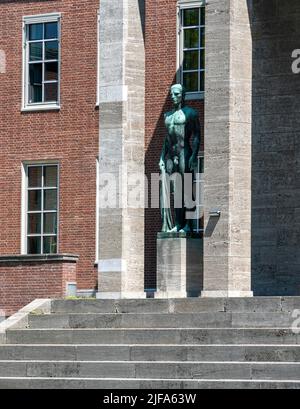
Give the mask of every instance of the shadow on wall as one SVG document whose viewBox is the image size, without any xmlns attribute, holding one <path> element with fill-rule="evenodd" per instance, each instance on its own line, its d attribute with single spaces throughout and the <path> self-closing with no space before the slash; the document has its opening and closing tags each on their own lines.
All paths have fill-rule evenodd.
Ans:
<svg viewBox="0 0 300 409">
<path fill-rule="evenodd" d="M 140 16 L 140 20 L 142 24 L 143 38 L 145 43 L 145 0 L 138 0 Z"/>
<path fill-rule="evenodd" d="M 172 103 L 169 97 L 169 86 L 176 82 L 177 73 L 168 87 L 164 90 L 163 101 L 158 103 L 158 106 L 154 100 L 153 112 L 157 106 L 162 107 L 160 113 L 157 113 L 154 130 L 152 129 L 151 124 L 146 125 L 147 138 L 150 138 L 145 153 L 145 167 L 148 180 L 151 181 L 151 173 L 159 173 L 159 161 L 164 139 L 166 134 L 164 122 L 164 114 L 172 109 Z M 160 209 L 151 209 L 151 197 L 149 197 L 148 209 L 145 210 L 145 288 L 156 288 L 156 272 L 157 268 L 156 255 L 156 244 L 157 234 L 161 229 L 161 220 Z M 146 107 L 146 112 L 151 112 L 151 107 Z"/>
<path fill-rule="evenodd" d="M 186 260 L 188 261 L 186 265 L 186 283 L 187 293 L 189 297 L 199 297 L 203 288 L 203 239 L 191 239 L 187 241 L 186 254 Z"/>
<path fill-rule="evenodd" d="M 152 123 L 146 121 L 146 137 L 148 142 L 145 155 L 145 164 L 146 174 L 149 181 L 149 187 L 150 187 L 151 173 L 159 173 L 159 160 L 161 153 L 166 132 L 164 120 L 164 114 L 172 110 L 173 106 L 170 96 L 170 87 L 178 81 L 178 70 L 173 78 L 163 89 L 163 95 L 156 92 L 157 96 L 157 100 L 153 102 L 152 111 L 150 106 L 146 106 L 146 112 L 151 112 Z M 151 205 L 150 188 L 149 190 L 149 199 L 148 208 L 145 212 L 145 288 L 156 289 L 156 278 L 157 264 L 156 255 L 157 233 L 161 231 L 162 224 L 161 220 L 160 209 L 152 209 Z M 204 136 L 203 129 L 203 121 L 202 114 L 199 112 L 201 125 L 201 151 L 203 148 L 203 140 Z M 199 111 L 200 107 L 198 100 L 188 101 L 186 103 Z M 203 267 L 199 266 L 199 270 L 202 275 Z M 156 111 L 156 107 L 162 107 L 161 110 Z M 173 209 L 172 201 L 173 200 L 171 196 L 171 205 Z M 202 100 L 200 104 L 204 104 Z M 203 281 L 201 277 L 201 282 Z"/>
<path fill-rule="evenodd" d="M 294 49 L 300 48 L 300 0 L 291 0 L 283 2 L 273 0 L 265 1 L 254 0 L 249 2 L 251 17 L 253 45 L 253 91 L 252 172 L 252 288 L 255 295 L 300 295 L 300 137 L 300 118 L 299 114 L 300 98 L 300 76 L 293 74 L 291 67 L 292 63 L 291 55 Z"/>
</svg>

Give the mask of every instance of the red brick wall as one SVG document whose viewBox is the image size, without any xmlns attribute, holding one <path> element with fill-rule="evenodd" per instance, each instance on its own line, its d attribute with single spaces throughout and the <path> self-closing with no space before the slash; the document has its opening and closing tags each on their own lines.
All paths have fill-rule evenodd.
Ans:
<svg viewBox="0 0 300 409">
<path fill-rule="evenodd" d="M 146 133 L 145 145 L 146 165 L 146 172 L 150 180 L 151 172 L 158 172 L 158 167 L 159 159 L 165 134 L 165 129 L 163 121 L 163 114 L 173 108 L 169 96 L 169 90 L 171 85 L 176 82 L 176 74 L 177 70 L 176 61 L 177 11 L 177 0 L 146 0 L 146 21 L 145 25 L 146 61 Z M 161 227 L 160 213 L 158 209 L 146 209 L 145 255 L 145 284 L 147 288 L 153 288 L 156 284 L 156 234 L 160 231 Z M 204 114 L 204 105 L 203 101 L 188 101 L 188 104 L 196 108 L 199 112 L 203 130 Z"/>
<path fill-rule="evenodd" d="M 55 159 L 60 163 L 60 194 L 59 253 L 79 254 L 77 282 L 80 289 L 93 288 L 96 282 L 95 255 L 96 160 L 98 152 L 98 113 L 95 107 L 96 102 L 97 66 L 97 11 L 99 7 L 99 0 L 71 1 L 48 0 L 50 1 L 10 1 L 0 2 L 0 49 L 5 51 L 7 72 L 0 75 L 0 239 L 0 254 L 20 254 L 21 186 L 21 163 L 25 160 L 29 161 Z M 22 16 L 45 13 L 62 12 L 62 28 L 61 49 L 62 53 L 61 76 L 61 112 L 41 112 L 21 113 L 22 77 Z M 18 283 L 19 275 L 16 271 L 14 283 Z"/>
<path fill-rule="evenodd" d="M 37 262 L 25 263 L 18 263 L 14 262 L 4 264 L 0 262 L 0 310 L 5 312 L 5 316 L 9 316 L 37 298 L 59 298 L 66 295 L 66 283 L 76 281 L 76 262 L 51 262 L 47 261 L 46 263 Z"/>
</svg>

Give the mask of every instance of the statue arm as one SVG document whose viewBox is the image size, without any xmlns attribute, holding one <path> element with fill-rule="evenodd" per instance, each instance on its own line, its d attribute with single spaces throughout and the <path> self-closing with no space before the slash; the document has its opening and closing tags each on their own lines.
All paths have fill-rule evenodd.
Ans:
<svg viewBox="0 0 300 409">
<path fill-rule="evenodd" d="M 193 156 L 196 157 L 197 157 L 200 148 L 201 138 L 201 133 L 200 122 L 198 116 L 198 114 L 196 114 L 194 120 L 194 125 L 193 140 L 192 144 Z"/>
<path fill-rule="evenodd" d="M 165 158 L 168 151 L 168 139 L 166 136 L 165 138 L 161 154 L 160 159 L 159 166 L 161 170 L 165 167 Z"/>
<path fill-rule="evenodd" d="M 193 132 L 192 151 L 192 155 L 189 162 L 189 166 L 190 170 L 194 170 L 197 165 L 197 158 L 200 146 L 201 140 L 201 132 L 200 123 L 197 112 L 195 112 L 193 119 Z"/>
<path fill-rule="evenodd" d="M 161 160 L 164 160 L 168 150 L 168 139 L 166 135 L 164 142 L 161 154 Z"/>
</svg>

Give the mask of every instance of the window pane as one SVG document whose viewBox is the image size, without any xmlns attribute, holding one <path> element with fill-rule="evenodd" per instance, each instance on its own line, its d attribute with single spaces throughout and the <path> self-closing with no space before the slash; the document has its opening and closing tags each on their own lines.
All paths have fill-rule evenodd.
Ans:
<svg viewBox="0 0 300 409">
<path fill-rule="evenodd" d="M 203 92 L 205 91 L 205 72 L 203 71 L 201 71 L 200 76 L 200 91 Z"/>
<path fill-rule="evenodd" d="M 56 254 L 57 252 L 57 237 L 53 237 L 53 236 L 51 237 L 44 237 L 43 240 L 43 253 L 46 254 Z"/>
<path fill-rule="evenodd" d="M 29 69 L 29 102 L 32 103 L 38 102 L 42 102 L 42 64 L 37 63 L 39 64 L 30 64 Z"/>
<path fill-rule="evenodd" d="M 201 7 L 200 11 L 201 17 L 201 25 L 205 25 L 205 7 Z"/>
<path fill-rule="evenodd" d="M 186 26 L 195 26 L 199 25 L 199 8 L 195 8 L 193 9 L 189 9 L 183 10 L 183 25 Z"/>
<path fill-rule="evenodd" d="M 58 23 L 56 22 L 52 22 L 50 23 L 45 23 L 45 39 L 50 39 L 57 38 L 58 36 L 58 32 L 57 27 L 58 29 Z"/>
<path fill-rule="evenodd" d="M 45 60 L 54 60 L 58 59 L 58 41 L 47 41 L 49 42 L 45 42 Z"/>
<path fill-rule="evenodd" d="M 183 78 L 184 86 L 187 92 L 197 92 L 198 90 L 198 72 L 195 72 L 191 73 L 184 73 Z"/>
<path fill-rule="evenodd" d="M 43 24 L 31 24 L 29 27 L 29 40 L 39 40 L 43 39 Z"/>
<path fill-rule="evenodd" d="M 188 51 L 184 52 L 184 60 L 183 64 L 184 70 L 191 70 L 198 69 L 199 63 L 199 52 L 197 51 Z"/>
<path fill-rule="evenodd" d="M 40 211 L 41 209 L 41 191 L 39 190 L 34 190 L 32 191 L 28 191 L 28 211 Z"/>
<path fill-rule="evenodd" d="M 45 97 L 44 95 L 45 101 L 46 102 L 56 102 L 58 99 L 58 84 L 56 83 L 52 83 L 48 84 L 45 84 L 45 90 L 44 88 Z"/>
<path fill-rule="evenodd" d="M 42 42 L 38 42 L 36 43 L 30 43 L 29 46 L 29 60 L 32 61 L 38 61 L 43 59 L 42 56 L 42 47 L 43 43 Z"/>
<path fill-rule="evenodd" d="M 203 27 L 201 30 L 201 33 L 200 46 L 204 48 L 205 46 L 205 30 Z"/>
<path fill-rule="evenodd" d="M 204 69 L 205 67 L 205 50 L 203 50 L 205 49 L 201 50 L 200 57 L 200 65 L 201 69 Z"/>
<path fill-rule="evenodd" d="M 44 210 L 57 210 L 57 190 L 55 189 L 53 190 L 45 190 L 44 193 Z"/>
<path fill-rule="evenodd" d="M 31 187 L 42 187 L 42 167 L 28 167 L 28 186 Z"/>
<path fill-rule="evenodd" d="M 41 234 L 41 214 L 29 214 L 28 217 L 28 234 Z"/>
<path fill-rule="evenodd" d="M 42 102 L 42 86 L 41 86 L 35 85 L 37 86 L 30 86 L 29 89 L 29 103 L 35 103 Z"/>
<path fill-rule="evenodd" d="M 44 186 L 47 187 L 57 187 L 57 166 L 48 166 L 44 167 Z"/>
<path fill-rule="evenodd" d="M 44 225 L 43 230 L 44 228 L 44 233 L 49 234 L 56 234 L 57 230 L 57 214 L 55 213 L 45 213 L 44 216 Z"/>
<path fill-rule="evenodd" d="M 28 237 L 28 248 L 27 253 L 30 254 L 40 254 L 41 252 L 41 238 L 39 237 Z"/>
<path fill-rule="evenodd" d="M 184 30 L 184 48 L 198 48 L 199 46 L 199 29 L 188 29 Z"/>
<path fill-rule="evenodd" d="M 45 81 L 57 80 L 58 78 L 58 63 L 56 62 L 52 62 L 50 63 L 45 63 Z"/>
<path fill-rule="evenodd" d="M 201 157 L 199 158 L 198 159 L 198 172 L 202 174 L 204 174 L 204 159 L 205 158 Z"/>
</svg>

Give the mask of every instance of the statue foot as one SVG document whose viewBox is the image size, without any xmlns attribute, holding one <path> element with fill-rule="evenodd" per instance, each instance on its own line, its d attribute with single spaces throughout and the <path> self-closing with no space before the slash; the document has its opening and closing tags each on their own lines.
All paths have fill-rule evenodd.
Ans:
<svg viewBox="0 0 300 409">
<path fill-rule="evenodd" d="M 178 232 L 183 233 L 190 233 L 191 231 L 191 229 L 189 225 L 186 225 L 186 226 Z"/>
<path fill-rule="evenodd" d="M 177 233 L 178 231 L 178 229 L 176 225 L 174 228 L 168 231 L 168 233 Z"/>
</svg>

